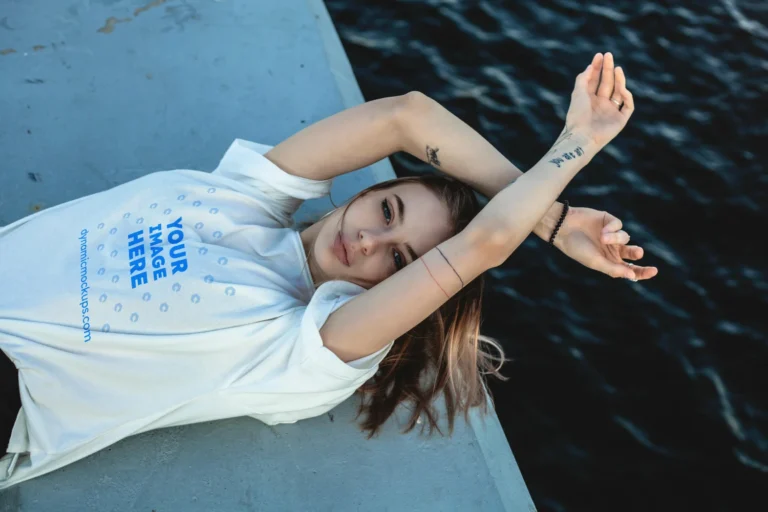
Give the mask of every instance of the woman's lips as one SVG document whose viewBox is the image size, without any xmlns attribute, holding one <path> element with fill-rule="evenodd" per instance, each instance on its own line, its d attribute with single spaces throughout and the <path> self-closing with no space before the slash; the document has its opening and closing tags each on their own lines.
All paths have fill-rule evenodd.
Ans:
<svg viewBox="0 0 768 512">
<path fill-rule="evenodd" d="M 337 257 L 345 266 L 349 266 L 349 262 L 345 245 L 344 244 L 341 231 L 336 238 L 334 246 L 334 251 Z"/>
<path fill-rule="evenodd" d="M 344 252 L 344 260 L 346 265 L 349 266 L 350 264 L 349 262 L 347 248 L 345 243 L 344 242 L 343 238 L 343 234 L 340 235 L 342 247 Z"/>
</svg>

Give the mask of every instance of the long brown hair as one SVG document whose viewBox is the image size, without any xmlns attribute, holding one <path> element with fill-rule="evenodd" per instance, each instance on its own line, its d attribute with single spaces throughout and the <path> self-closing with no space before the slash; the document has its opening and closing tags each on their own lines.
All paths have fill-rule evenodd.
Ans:
<svg viewBox="0 0 768 512">
<path fill-rule="evenodd" d="M 442 434 L 438 425 L 439 414 L 432 403 L 440 393 L 444 394 L 450 436 L 453 434 L 455 418 L 461 412 L 468 423 L 470 408 L 479 406 L 482 413 L 487 414 L 485 375 L 490 374 L 503 381 L 509 380 L 498 372 L 506 359 L 501 345 L 495 340 L 479 333 L 484 279 L 482 274 L 451 297 L 447 302 L 418 325 L 397 339 L 385 358 L 381 361 L 377 373 L 358 389 L 361 400 L 357 416 L 368 413 L 361 426 L 371 439 L 401 403 L 410 400 L 414 405 L 403 433 L 411 432 L 424 414 L 428 420 L 430 437 L 435 428 Z M 477 214 L 481 208 L 472 188 L 457 179 L 443 175 L 422 175 L 393 179 L 375 184 L 359 192 L 348 201 L 344 214 L 354 201 L 373 191 L 388 189 L 403 183 L 414 182 L 423 184 L 447 205 L 452 225 L 451 236 L 461 232 Z M 486 349 L 488 345 L 493 346 L 499 354 L 494 355 Z"/>
</svg>

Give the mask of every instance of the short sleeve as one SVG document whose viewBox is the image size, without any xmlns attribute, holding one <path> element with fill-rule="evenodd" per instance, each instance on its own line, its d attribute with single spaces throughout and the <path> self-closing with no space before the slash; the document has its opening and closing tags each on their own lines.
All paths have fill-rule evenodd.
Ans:
<svg viewBox="0 0 768 512">
<path fill-rule="evenodd" d="M 284 225 L 290 226 L 292 217 L 304 200 L 322 197 L 330 192 L 332 180 L 314 180 L 287 173 L 263 155 L 274 147 L 237 138 L 230 146 L 212 174 L 226 177 L 247 185 L 256 191 L 267 209 Z"/>
<path fill-rule="evenodd" d="M 296 310 L 291 321 L 297 331 L 291 335 L 292 341 L 298 345 L 302 355 L 300 363 L 288 365 L 273 381 L 260 381 L 258 390 L 246 394 L 240 393 L 236 398 L 244 407 L 245 414 L 270 425 L 290 423 L 320 415 L 332 409 L 353 395 L 355 391 L 376 373 L 379 364 L 387 355 L 394 341 L 372 354 L 348 363 L 344 362 L 323 344 L 319 331 L 332 313 L 344 304 L 366 290 L 355 284 L 343 281 L 329 281 L 319 286 L 307 306 Z"/>
<path fill-rule="evenodd" d="M 304 365 L 308 364 L 324 372 L 346 380 L 357 380 L 361 378 L 363 382 L 374 374 L 380 362 L 384 359 L 394 343 L 394 340 L 376 352 L 362 358 L 347 363 L 343 361 L 333 352 L 324 345 L 319 331 L 332 313 L 359 294 L 364 292 L 365 288 L 346 281 L 330 281 L 320 285 L 313 295 L 301 318 L 299 340 L 306 350 Z"/>
</svg>

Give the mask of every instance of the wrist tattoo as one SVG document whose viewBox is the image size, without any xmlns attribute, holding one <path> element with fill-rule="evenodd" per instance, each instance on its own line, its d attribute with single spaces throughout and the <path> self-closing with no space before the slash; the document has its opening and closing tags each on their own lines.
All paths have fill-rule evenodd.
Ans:
<svg viewBox="0 0 768 512">
<path fill-rule="evenodd" d="M 562 163 L 564 163 L 564 160 L 570 160 L 574 159 L 583 155 L 584 153 L 583 149 L 578 145 L 573 151 L 565 152 L 558 157 L 548 161 L 554 164 L 560 169 Z"/>
<path fill-rule="evenodd" d="M 440 163 L 437 156 L 437 152 L 439 151 L 439 148 L 432 148 L 428 145 L 427 144 L 426 149 L 428 163 L 433 164 L 440 167 Z"/>
</svg>

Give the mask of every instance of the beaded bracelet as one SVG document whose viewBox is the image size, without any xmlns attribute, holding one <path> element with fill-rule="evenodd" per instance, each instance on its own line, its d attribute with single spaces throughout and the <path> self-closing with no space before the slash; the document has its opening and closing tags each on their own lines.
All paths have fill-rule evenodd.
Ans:
<svg viewBox="0 0 768 512">
<path fill-rule="evenodd" d="M 569 204 L 568 200 L 565 200 L 563 210 L 560 218 L 556 226 L 553 231 L 548 243 L 552 247 L 556 235 L 563 222 L 569 208 Z"/>
</svg>

